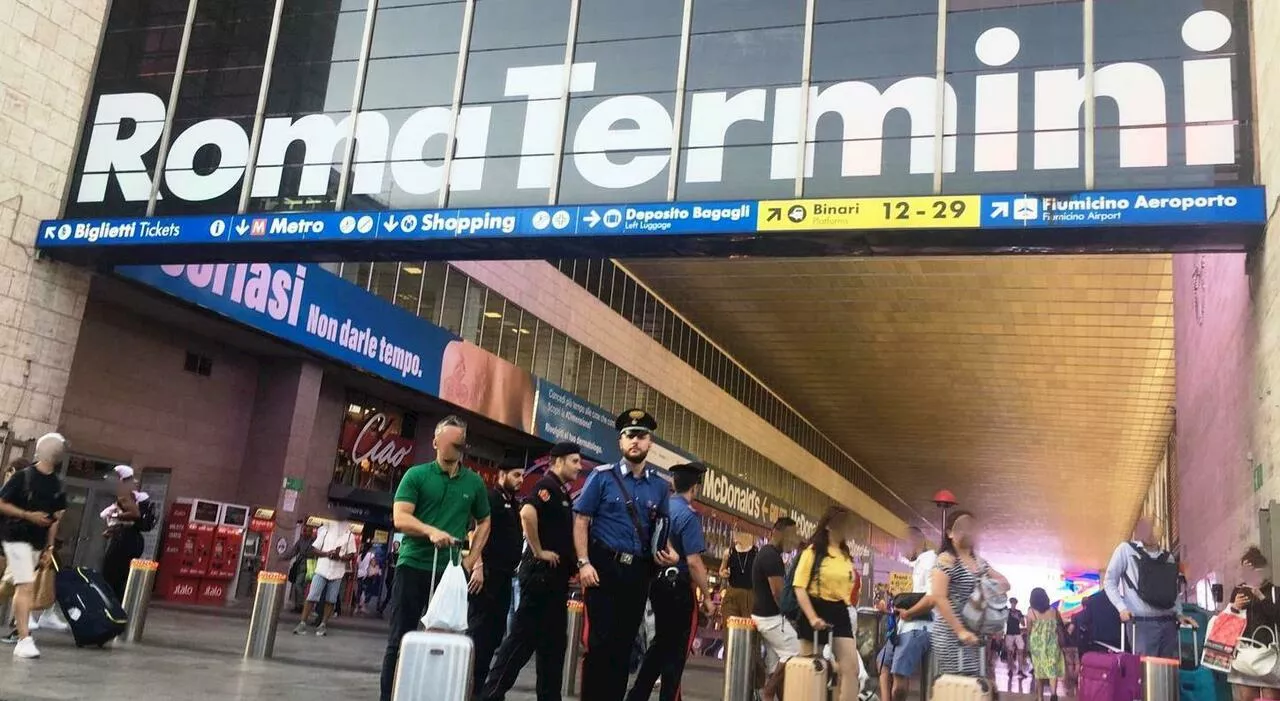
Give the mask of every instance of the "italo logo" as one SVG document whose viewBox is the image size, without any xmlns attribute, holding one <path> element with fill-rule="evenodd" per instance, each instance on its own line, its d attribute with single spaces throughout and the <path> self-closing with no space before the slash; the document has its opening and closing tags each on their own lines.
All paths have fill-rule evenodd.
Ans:
<svg viewBox="0 0 1280 701">
<path fill-rule="evenodd" d="M 685 183 L 715 183 L 723 181 L 726 137 L 736 123 L 768 124 L 772 135 L 768 168 L 771 180 L 793 180 L 800 166 L 800 142 L 804 141 L 806 177 L 812 176 L 817 122 L 831 114 L 842 122 L 841 177 L 874 177 L 882 174 L 885 118 L 898 110 L 910 117 L 909 174 L 935 172 L 935 131 L 941 108 L 943 172 L 956 172 L 958 149 L 971 152 L 974 173 L 1009 172 L 1019 168 L 1020 89 L 1024 80 L 1033 81 L 1033 167 L 1036 171 L 1080 168 L 1081 123 L 1088 90 L 1083 68 L 1001 72 L 1021 51 L 1021 39 L 1013 29 L 996 26 L 980 34 L 973 49 L 979 61 L 994 71 L 956 80 L 972 81 L 974 104 L 961 106 L 954 86 L 930 76 L 907 77 L 881 89 L 860 80 L 810 87 L 806 101 L 802 87 L 765 88 L 690 93 L 685 106 L 687 136 L 681 174 Z M 1120 126 L 1118 164 L 1120 168 L 1168 167 L 1170 129 L 1183 131 L 1182 164 L 1196 166 L 1232 164 L 1236 161 L 1232 58 L 1217 56 L 1181 61 L 1181 90 L 1170 90 L 1160 72 L 1146 63 L 1122 62 L 1095 67 L 1093 94 L 1115 104 Z M 448 137 L 453 120 L 449 107 L 424 108 L 409 116 L 394 134 L 384 112 L 362 110 L 356 119 L 352 193 L 367 195 L 383 193 L 388 169 L 395 186 L 409 195 L 435 194 L 447 180 L 452 191 L 480 191 L 486 171 L 492 107 L 484 105 L 463 106 L 456 122 L 456 157 L 447 175 L 442 164 L 425 161 L 421 156 L 429 141 Z M 586 182 L 603 189 L 626 190 L 665 176 L 675 135 L 673 115 L 659 101 L 644 95 L 616 95 L 595 104 L 565 136 L 566 158 Z M 77 202 L 103 202 L 112 177 L 127 201 L 146 201 L 153 186 L 143 158 L 158 147 L 167 112 L 162 98 L 150 93 L 105 94 L 98 99 L 76 198 Z M 314 114 L 264 119 L 251 194 L 256 197 L 315 196 L 327 192 L 337 148 L 351 131 L 350 119 Z M 562 128 L 561 100 L 565 83 L 572 94 L 595 92 L 597 63 L 574 63 L 565 82 L 562 64 L 512 67 L 505 72 L 505 96 L 527 100 L 516 183 L 519 189 L 547 189 L 557 175 L 552 153 Z M 204 202 L 229 193 L 240 183 L 250 159 L 250 137 L 244 127 L 226 118 L 194 123 L 173 137 L 163 175 L 169 197 Z M 1182 25 L 1181 42 L 1198 53 L 1216 52 L 1232 37 L 1232 22 L 1220 12 L 1205 10 L 1191 15 Z M 298 142 L 306 149 L 297 192 L 281 192 L 286 153 Z M 216 149 L 218 167 L 196 169 L 196 155 Z M 973 133 L 957 134 L 960 110 L 973 115 Z M 1184 95 L 1183 105 L 1170 105 L 1170 93 Z M 1170 120 L 1169 111 L 1180 110 L 1180 118 Z"/>
</svg>

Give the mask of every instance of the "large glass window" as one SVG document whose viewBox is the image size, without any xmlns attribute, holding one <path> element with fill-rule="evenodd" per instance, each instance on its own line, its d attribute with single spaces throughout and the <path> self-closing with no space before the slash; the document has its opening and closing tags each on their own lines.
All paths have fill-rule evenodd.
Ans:
<svg viewBox="0 0 1280 701">
<path fill-rule="evenodd" d="M 1248 57 L 1240 52 L 1247 39 L 1247 29 L 1232 23 L 1243 14 L 1228 0 L 1096 0 L 1094 28 L 1096 117 L 1095 148 L 1095 187 L 1099 189 L 1149 186 L 1188 187 L 1248 182 L 1252 176 L 1244 155 L 1250 149 Z"/>
<path fill-rule="evenodd" d="M 362 2 L 337 10 L 286 2 L 281 21 L 267 98 L 262 145 L 257 156 L 254 184 L 249 206 L 251 211 L 329 209 L 335 205 L 343 155 L 342 145 L 350 129 L 349 119 L 366 12 Z"/>
<path fill-rule="evenodd" d="M 947 18 L 948 44 L 946 54 L 947 83 L 957 96 L 946 121 L 958 135 L 954 171 L 943 173 L 944 191 L 960 193 L 1041 189 L 1082 190 L 1084 183 L 1082 124 L 1084 99 L 1083 56 L 1083 4 L 1078 0 L 1060 0 L 1011 6 L 1007 3 L 971 0 L 954 4 Z M 1052 101 L 1037 107 L 1037 101 L 1052 95 Z"/>
<path fill-rule="evenodd" d="M 369 143 L 381 145 L 378 136 L 389 135 L 386 153 L 361 152 L 358 138 L 356 162 L 365 165 L 352 171 L 352 194 L 367 196 L 377 208 L 435 208 L 444 179 L 443 159 L 452 119 L 451 105 L 453 98 L 465 6 L 461 1 L 392 5 L 380 4 L 377 12 L 361 106 L 361 122 L 368 120 Z M 386 168 L 374 165 L 386 160 Z"/>
<path fill-rule="evenodd" d="M 937 11 L 912 2 L 897 4 L 875 3 L 877 12 L 863 17 L 870 4 L 830 0 L 817 0 L 810 82 L 817 91 L 809 103 L 805 196 L 924 194 L 932 192 L 935 166 Z"/>
<path fill-rule="evenodd" d="M 248 0 L 231 0 L 215 3 L 199 3 L 192 29 L 179 99 L 174 113 L 172 136 L 160 188 L 161 199 L 157 204 L 156 213 L 229 212 L 238 208 L 240 186 L 248 159 L 249 138 L 264 69 L 267 43 L 270 32 L 272 5 Z"/>
<path fill-rule="evenodd" d="M 675 36 L 611 41 L 586 41 L 580 38 L 575 51 L 575 64 L 588 69 L 595 79 L 591 90 L 571 95 L 568 110 L 559 202 L 572 203 L 666 200 L 675 103 L 676 76 L 680 45 L 678 24 Z"/>
</svg>

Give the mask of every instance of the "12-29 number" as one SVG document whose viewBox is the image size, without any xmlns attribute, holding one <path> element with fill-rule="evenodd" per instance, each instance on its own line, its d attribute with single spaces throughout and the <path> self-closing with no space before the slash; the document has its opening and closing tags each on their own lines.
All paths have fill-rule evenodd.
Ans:
<svg viewBox="0 0 1280 701">
<path fill-rule="evenodd" d="M 931 203 L 929 212 L 917 212 L 917 214 L 923 214 L 927 216 L 931 212 L 931 218 L 936 219 L 961 218 L 966 210 L 966 203 L 962 200 L 949 201 L 939 200 Z M 885 202 L 884 206 L 885 219 L 907 220 L 911 218 L 911 203 L 903 201 Z"/>
</svg>

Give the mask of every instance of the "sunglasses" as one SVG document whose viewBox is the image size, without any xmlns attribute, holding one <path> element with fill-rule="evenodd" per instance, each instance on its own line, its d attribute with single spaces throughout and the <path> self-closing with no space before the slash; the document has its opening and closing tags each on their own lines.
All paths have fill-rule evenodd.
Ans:
<svg viewBox="0 0 1280 701">
<path fill-rule="evenodd" d="M 649 435 L 649 431 L 641 429 L 630 429 L 622 432 L 622 436 L 625 438 L 642 438 Z"/>
</svg>

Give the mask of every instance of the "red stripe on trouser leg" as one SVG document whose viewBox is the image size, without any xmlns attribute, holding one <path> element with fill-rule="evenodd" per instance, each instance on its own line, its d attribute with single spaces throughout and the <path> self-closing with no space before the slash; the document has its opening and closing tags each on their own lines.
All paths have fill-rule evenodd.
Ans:
<svg viewBox="0 0 1280 701">
<path fill-rule="evenodd" d="M 699 610 L 696 593 L 696 588 L 693 591 L 693 603 L 691 615 L 691 621 L 690 632 L 685 651 L 686 661 L 692 649 L 693 644 L 696 638 L 698 627 L 698 616 Z M 682 701 L 682 674 L 674 696 L 675 701 Z"/>
</svg>

